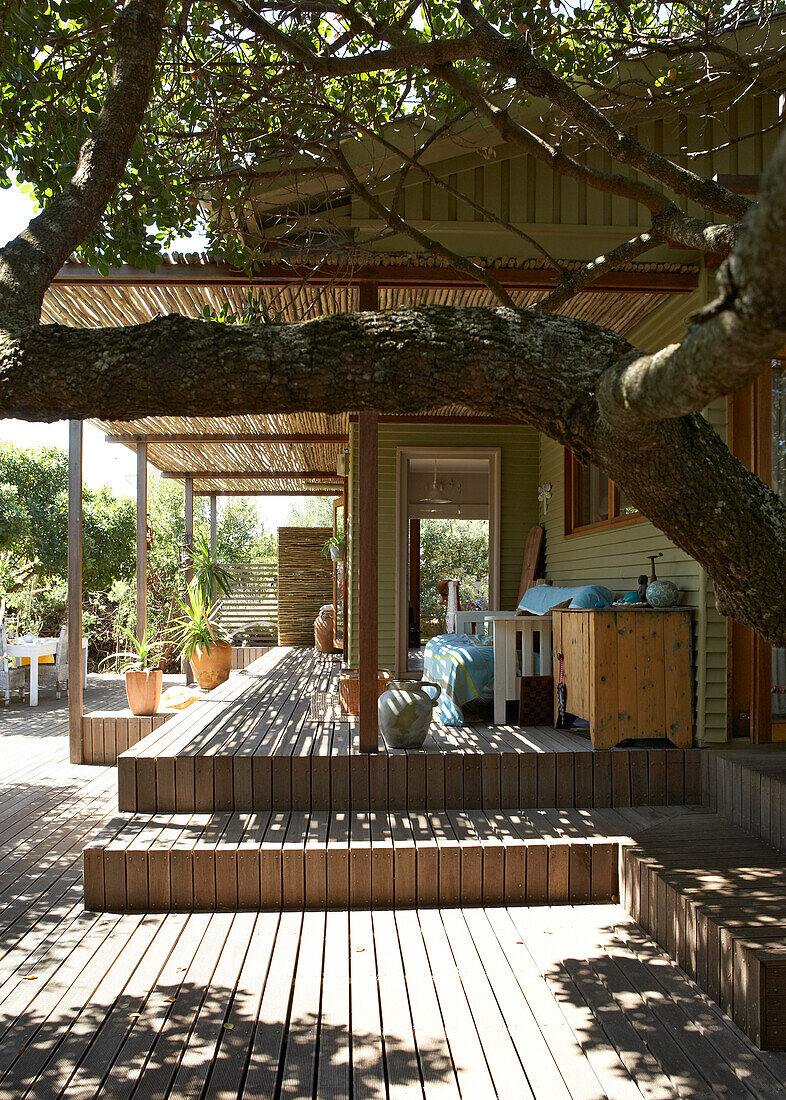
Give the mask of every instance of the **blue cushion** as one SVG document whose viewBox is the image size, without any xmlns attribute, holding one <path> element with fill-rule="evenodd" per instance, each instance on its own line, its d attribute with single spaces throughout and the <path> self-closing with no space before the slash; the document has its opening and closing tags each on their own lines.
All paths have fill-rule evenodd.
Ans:
<svg viewBox="0 0 786 1100">
<path fill-rule="evenodd" d="M 538 615 L 545 615 L 553 608 L 570 600 L 569 608 L 590 609 L 612 607 L 613 595 L 608 588 L 598 585 L 589 585 L 570 587 L 558 587 L 547 585 L 538 585 L 526 592 L 518 606 L 518 610 L 523 610 Z"/>
</svg>

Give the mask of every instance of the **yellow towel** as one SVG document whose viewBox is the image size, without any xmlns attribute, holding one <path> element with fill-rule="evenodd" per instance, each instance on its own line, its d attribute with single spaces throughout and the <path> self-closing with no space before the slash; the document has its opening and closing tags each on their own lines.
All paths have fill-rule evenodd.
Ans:
<svg viewBox="0 0 786 1100">
<path fill-rule="evenodd" d="M 168 688 L 161 696 L 159 707 L 160 710 L 184 709 L 201 698 L 203 694 L 200 689 L 192 689 L 176 686 Z"/>
</svg>

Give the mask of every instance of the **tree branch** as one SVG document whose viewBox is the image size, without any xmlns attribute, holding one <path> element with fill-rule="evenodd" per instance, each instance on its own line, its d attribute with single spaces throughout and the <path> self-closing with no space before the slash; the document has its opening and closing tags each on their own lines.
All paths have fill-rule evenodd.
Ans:
<svg viewBox="0 0 786 1100">
<path fill-rule="evenodd" d="M 166 0 L 128 0 L 114 24 L 116 56 L 108 91 L 91 133 L 82 146 L 74 175 L 66 186 L 20 234 L 0 251 L 0 316 L 28 324 L 38 319 L 44 294 L 52 278 L 78 245 L 95 229 L 122 175 L 145 113 L 155 79 L 157 61 L 162 39 Z"/>
<path fill-rule="evenodd" d="M 222 0 L 223 8 L 244 27 L 269 44 L 277 47 L 304 65 L 313 73 L 324 78 L 360 75 L 385 69 L 400 69 L 419 68 L 455 60 L 465 60 L 476 56 L 478 46 L 477 35 L 473 32 L 459 38 L 413 44 L 408 42 L 385 50 L 368 51 L 358 55 L 338 57 L 319 55 L 260 16 L 245 0 Z"/>
<path fill-rule="evenodd" d="M 718 271 L 719 296 L 695 316 L 682 342 L 648 356 L 634 355 L 602 380 L 599 398 L 602 411 L 609 420 L 628 423 L 632 428 L 640 421 L 679 417 L 703 408 L 715 398 L 738 390 L 751 383 L 786 343 L 786 134 L 782 136 L 762 181 L 759 204 L 747 214 L 738 245 Z"/>
<path fill-rule="evenodd" d="M 350 188 L 393 230 L 405 234 L 421 247 L 447 260 L 451 266 L 468 274 L 486 286 L 498 301 L 513 308 L 515 304 L 507 291 L 486 269 L 450 249 L 439 241 L 426 235 L 411 225 L 393 210 L 389 208 L 371 191 L 363 184 L 352 169 L 339 147 L 329 150 Z"/>
</svg>

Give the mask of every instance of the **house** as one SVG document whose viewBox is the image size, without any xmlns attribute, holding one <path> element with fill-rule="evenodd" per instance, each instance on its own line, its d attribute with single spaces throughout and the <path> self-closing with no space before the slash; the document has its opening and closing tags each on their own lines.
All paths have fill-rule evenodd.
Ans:
<svg viewBox="0 0 786 1100">
<path fill-rule="evenodd" d="M 405 672 L 408 625 L 406 509 L 403 505 L 406 471 L 471 461 L 490 471 L 485 503 L 490 530 L 490 606 L 510 610 L 515 606 L 524 542 L 529 528 L 540 521 L 545 529 L 544 576 L 555 584 L 601 583 L 617 591 L 633 588 L 655 554 L 659 576 L 679 585 L 684 606 L 692 609 L 694 726 L 696 745 L 720 744 L 734 737 L 764 742 L 786 736 L 786 652 L 775 651 L 716 611 L 712 584 L 702 569 L 629 506 L 610 482 L 532 428 L 489 422 L 451 405 L 447 394 L 445 406 L 414 418 L 380 417 L 377 424 L 378 606 L 376 626 L 379 666 Z M 402 179 L 394 164 L 372 160 L 381 198 L 388 199 L 400 184 L 399 205 L 410 223 L 490 270 L 519 305 L 533 304 L 553 283 L 553 274 L 527 238 L 499 225 L 530 232 L 560 260 L 579 263 L 635 235 L 645 223 L 636 204 L 553 174 L 482 126 L 468 126 L 459 139 L 436 139 L 425 160 L 430 174 L 451 184 L 448 192 L 414 169 Z M 281 179 L 253 191 L 242 214 L 247 246 L 262 249 L 251 283 L 270 309 L 289 321 L 329 312 L 431 302 L 458 305 L 494 304 L 489 291 L 442 259 L 421 254 L 404 235 L 378 240 L 381 224 L 363 203 L 333 181 L 291 182 L 283 165 Z M 149 460 L 200 493 L 336 490 L 339 452 L 348 449 L 346 492 L 349 549 L 348 658 L 352 665 L 360 658 L 361 612 L 358 593 L 362 467 L 357 415 L 326 416 L 316 412 L 288 418 L 258 416 L 194 423 L 161 419 L 104 425 L 108 433 L 143 443 Z M 197 315 L 204 305 L 241 307 L 250 282 L 244 274 L 204 256 L 165 262 L 153 273 L 118 268 L 105 277 L 76 263 L 67 264 L 46 295 L 44 318 L 69 324 L 136 323 L 167 309 Z M 601 278 L 566 304 L 564 312 L 609 326 L 647 352 L 680 339 L 691 313 L 714 296 L 713 257 L 665 245 Z M 749 193 L 777 138 L 777 97 L 752 92 L 723 111 L 719 102 L 696 117 L 649 117 L 639 125 L 638 136 L 657 149 L 719 147 L 703 156 L 702 171 Z M 750 391 L 714 403 L 705 414 L 739 457 L 783 493 L 784 372 L 777 363 Z M 303 187 L 330 192 L 331 200 L 316 220 L 334 251 L 314 247 L 314 214 L 305 215 Z M 368 152 L 356 140 L 350 150 L 357 165 Z M 239 213 L 219 209 L 219 216 L 236 225 Z M 551 486 L 549 500 L 539 499 L 539 486 Z M 601 153 L 589 153 L 590 163 L 604 166 Z M 470 196 L 474 205 L 458 202 L 455 192 Z"/>
</svg>

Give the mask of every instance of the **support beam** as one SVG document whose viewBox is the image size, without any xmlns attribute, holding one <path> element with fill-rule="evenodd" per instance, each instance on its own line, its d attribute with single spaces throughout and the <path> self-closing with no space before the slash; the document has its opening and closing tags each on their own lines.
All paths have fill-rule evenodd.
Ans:
<svg viewBox="0 0 786 1100">
<path fill-rule="evenodd" d="M 313 489 L 258 490 L 254 489 L 227 490 L 221 489 L 221 495 L 227 497 L 321 497 L 332 498 L 336 492 L 336 485 Z M 214 490 L 200 489 L 195 489 L 193 493 L 194 497 L 209 497 L 213 495 Z"/>
<path fill-rule="evenodd" d="M 136 636 L 140 642 L 146 632 L 147 622 L 147 444 L 139 443 L 136 449 L 137 466 L 136 471 Z"/>
<path fill-rule="evenodd" d="M 189 445 L 201 447 L 207 444 L 274 444 L 278 445 L 297 444 L 306 444 L 347 445 L 348 439 L 346 433 L 242 433 L 235 434 L 217 433 L 192 434 L 123 434 L 119 435 L 109 434 L 105 435 L 105 442 L 134 446 L 138 443 L 142 442 L 152 445 Z"/>
<path fill-rule="evenodd" d="M 217 493 L 212 493 L 209 498 L 209 527 L 210 549 L 212 555 L 215 552 L 217 544 L 218 528 Z M 215 602 L 217 595 L 216 585 L 214 583 L 212 591 L 212 600 Z"/>
<path fill-rule="evenodd" d="M 359 574 L 359 743 L 360 751 L 369 753 L 378 751 L 378 435 L 377 414 L 373 412 L 360 412 L 359 418 L 358 460 L 359 470 L 358 552 Z"/>
<path fill-rule="evenodd" d="M 268 480 L 311 479 L 335 483 L 333 493 L 341 486 L 342 478 L 335 470 L 272 470 L 256 469 L 254 470 L 208 470 L 162 471 L 160 476 L 164 479 L 190 479 L 202 481 L 207 480 L 238 480 L 245 479 Z"/>
<path fill-rule="evenodd" d="M 128 265 L 112 266 L 106 273 L 84 264 L 66 263 L 53 280 L 53 285 L 98 286 L 105 288 L 113 286 L 238 286 L 244 288 L 267 285 L 300 287 L 306 282 L 312 286 L 360 286 L 386 287 L 429 288 L 479 287 L 477 281 L 465 273 L 445 266 L 376 265 L 324 264 L 301 271 L 289 263 L 260 264 L 252 274 L 224 263 L 184 264 L 162 264 L 153 271 Z M 663 271 L 662 265 L 644 263 L 636 271 L 609 271 L 585 288 L 587 292 L 621 292 L 664 291 L 672 293 L 688 293 L 698 286 L 698 269 Z M 558 279 L 553 269 L 495 267 L 490 269 L 502 285 L 509 289 L 543 290 L 554 288 Z M 639 227 L 631 225 L 610 228 L 607 248 L 637 234 Z M 488 226 L 469 222 L 466 228 L 482 237 L 488 232 Z"/>
<path fill-rule="evenodd" d="M 187 477 L 185 484 L 185 496 L 184 500 L 185 522 L 185 543 L 189 550 L 193 551 L 194 537 L 194 498 L 193 481 Z M 194 679 L 192 668 L 189 661 L 184 661 L 184 671 L 187 684 L 193 683 Z M 193 571 L 190 564 L 185 573 L 186 586 L 190 585 L 193 575 Z"/>
<path fill-rule="evenodd" d="M 83 763 L 82 733 L 83 699 L 82 616 L 82 478 L 83 422 L 72 419 L 69 424 L 68 491 L 68 560 L 67 573 L 68 587 L 67 602 L 68 640 L 68 702 L 69 724 L 69 758 L 71 763 L 79 764 Z"/>
<path fill-rule="evenodd" d="M 209 504 L 210 543 L 211 552 L 215 551 L 217 545 L 218 527 L 217 496 L 217 492 L 210 493 Z"/>
</svg>

